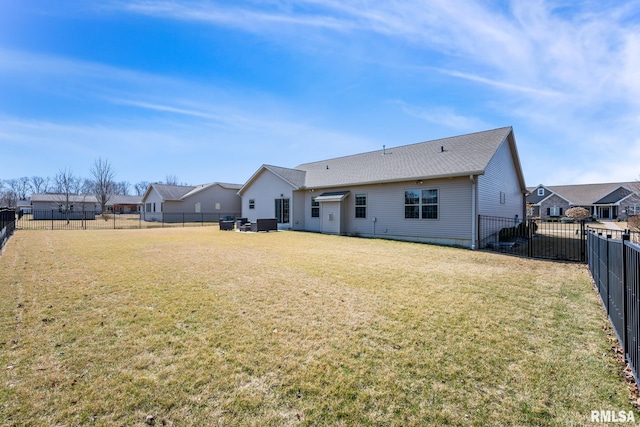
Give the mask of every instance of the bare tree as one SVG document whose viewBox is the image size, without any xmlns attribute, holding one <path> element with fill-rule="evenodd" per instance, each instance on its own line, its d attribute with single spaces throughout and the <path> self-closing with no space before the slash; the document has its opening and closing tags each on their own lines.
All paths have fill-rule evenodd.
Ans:
<svg viewBox="0 0 640 427">
<path fill-rule="evenodd" d="M 11 205 L 13 198 L 13 194 L 10 189 L 6 186 L 6 182 L 9 180 L 0 180 L 0 207 L 11 206 Z"/>
<path fill-rule="evenodd" d="M 18 188 L 19 184 L 17 179 L 9 179 L 4 181 L 7 188 L 4 193 L 5 204 L 10 207 L 14 207 L 17 205 L 18 193 Z"/>
<path fill-rule="evenodd" d="M 30 183 L 33 194 L 42 194 L 48 192 L 50 179 L 37 176 L 32 176 L 30 179 Z"/>
<path fill-rule="evenodd" d="M 76 177 L 70 169 L 64 168 L 66 169 L 60 170 L 54 179 L 55 183 L 56 191 L 58 194 L 58 202 L 61 206 L 61 210 L 66 214 L 67 223 L 69 223 L 70 218 L 70 214 L 73 210 L 73 204 L 75 201 L 75 197 L 80 193 L 81 185 L 81 178 Z"/>
<path fill-rule="evenodd" d="M 129 195 L 130 187 L 131 189 L 131 184 L 127 181 L 121 181 L 116 183 L 115 188 L 115 193 L 119 195 Z"/>
<path fill-rule="evenodd" d="M 98 158 L 94 163 L 94 164 L 90 171 L 93 178 L 94 192 L 103 213 L 106 212 L 106 206 L 109 200 L 115 191 L 114 171 L 113 170 L 110 163 L 105 159 Z"/>
<path fill-rule="evenodd" d="M 175 175 L 167 175 L 165 179 L 165 184 L 168 185 L 178 185 L 178 177 Z"/>
<path fill-rule="evenodd" d="M 137 196 L 143 196 L 147 190 L 150 184 L 146 181 L 140 181 L 134 185 L 134 192 L 135 190 Z"/>
</svg>

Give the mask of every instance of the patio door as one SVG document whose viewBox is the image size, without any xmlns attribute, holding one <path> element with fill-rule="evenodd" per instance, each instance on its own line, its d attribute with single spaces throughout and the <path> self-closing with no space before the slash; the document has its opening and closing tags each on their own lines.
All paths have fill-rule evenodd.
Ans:
<svg viewBox="0 0 640 427">
<path fill-rule="evenodd" d="M 277 219 L 277 223 L 282 224 L 290 222 L 289 218 L 290 214 L 290 207 L 289 198 L 281 198 L 279 199 L 275 199 L 275 218 Z"/>
</svg>

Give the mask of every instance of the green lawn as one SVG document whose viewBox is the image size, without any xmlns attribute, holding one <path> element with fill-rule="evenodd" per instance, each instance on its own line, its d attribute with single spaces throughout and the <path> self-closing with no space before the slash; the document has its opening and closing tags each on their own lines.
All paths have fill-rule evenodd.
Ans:
<svg viewBox="0 0 640 427">
<path fill-rule="evenodd" d="M 628 388 L 612 355 L 606 320 L 585 266 L 524 259 L 483 252 L 419 244 L 294 232 L 258 233 L 221 232 L 215 226 L 172 229 L 93 231 L 19 231 L 11 238 L 0 257 L 0 425 L 145 425 L 146 416 L 154 416 L 155 425 L 279 426 L 284 425 L 588 425 L 592 410 L 631 411 Z"/>
</svg>

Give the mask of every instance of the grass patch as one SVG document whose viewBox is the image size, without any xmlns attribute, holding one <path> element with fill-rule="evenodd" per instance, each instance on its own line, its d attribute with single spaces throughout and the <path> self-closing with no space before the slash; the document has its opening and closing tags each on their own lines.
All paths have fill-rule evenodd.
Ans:
<svg viewBox="0 0 640 427">
<path fill-rule="evenodd" d="M 419 244 L 289 232 L 249 234 L 217 231 L 217 226 L 179 229 L 92 231 L 18 231 L 7 244 L 0 260 L 0 425 L 144 425 L 147 414 L 155 417 L 156 425 L 551 425 L 588 424 L 591 410 L 631 410 L 626 386 L 610 353 L 611 345 L 603 331 L 605 318 L 585 266 L 506 257 L 495 254 Z"/>
</svg>

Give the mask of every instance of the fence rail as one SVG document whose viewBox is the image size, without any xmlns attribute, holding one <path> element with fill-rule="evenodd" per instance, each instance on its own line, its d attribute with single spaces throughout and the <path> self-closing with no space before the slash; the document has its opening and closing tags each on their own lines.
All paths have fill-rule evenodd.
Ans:
<svg viewBox="0 0 640 427">
<path fill-rule="evenodd" d="M 11 208 L 0 208 L 0 251 L 4 246 L 4 245 L 9 238 L 13 233 L 15 229 L 15 225 L 16 217 L 15 209 Z"/>
<path fill-rule="evenodd" d="M 630 366 L 637 384 L 640 384 L 638 380 L 638 368 L 640 364 L 640 246 L 630 241 L 631 236 L 627 234 L 620 235 L 620 239 L 613 239 L 611 235 L 603 236 L 591 230 L 588 234 L 588 266 L 604 307 L 624 351 L 625 357 Z"/>
<path fill-rule="evenodd" d="M 33 210 L 32 212 L 21 216 L 16 223 L 16 228 L 23 230 L 85 230 L 108 229 L 129 229 L 200 226 L 217 224 L 220 219 L 234 219 L 241 215 L 237 213 L 222 213 L 218 212 L 212 213 L 203 212 L 199 213 L 188 212 L 174 213 L 160 213 L 151 218 L 146 219 L 138 214 L 99 213 L 91 211 L 62 212 L 58 210 Z"/>
<path fill-rule="evenodd" d="M 544 222 L 537 220 L 521 220 L 517 218 L 508 218 L 485 216 L 480 216 L 478 222 L 478 233 L 479 248 L 533 258 L 580 262 L 586 262 L 586 238 L 585 233 L 586 227 L 584 222 L 569 223 L 555 222 Z"/>
</svg>

